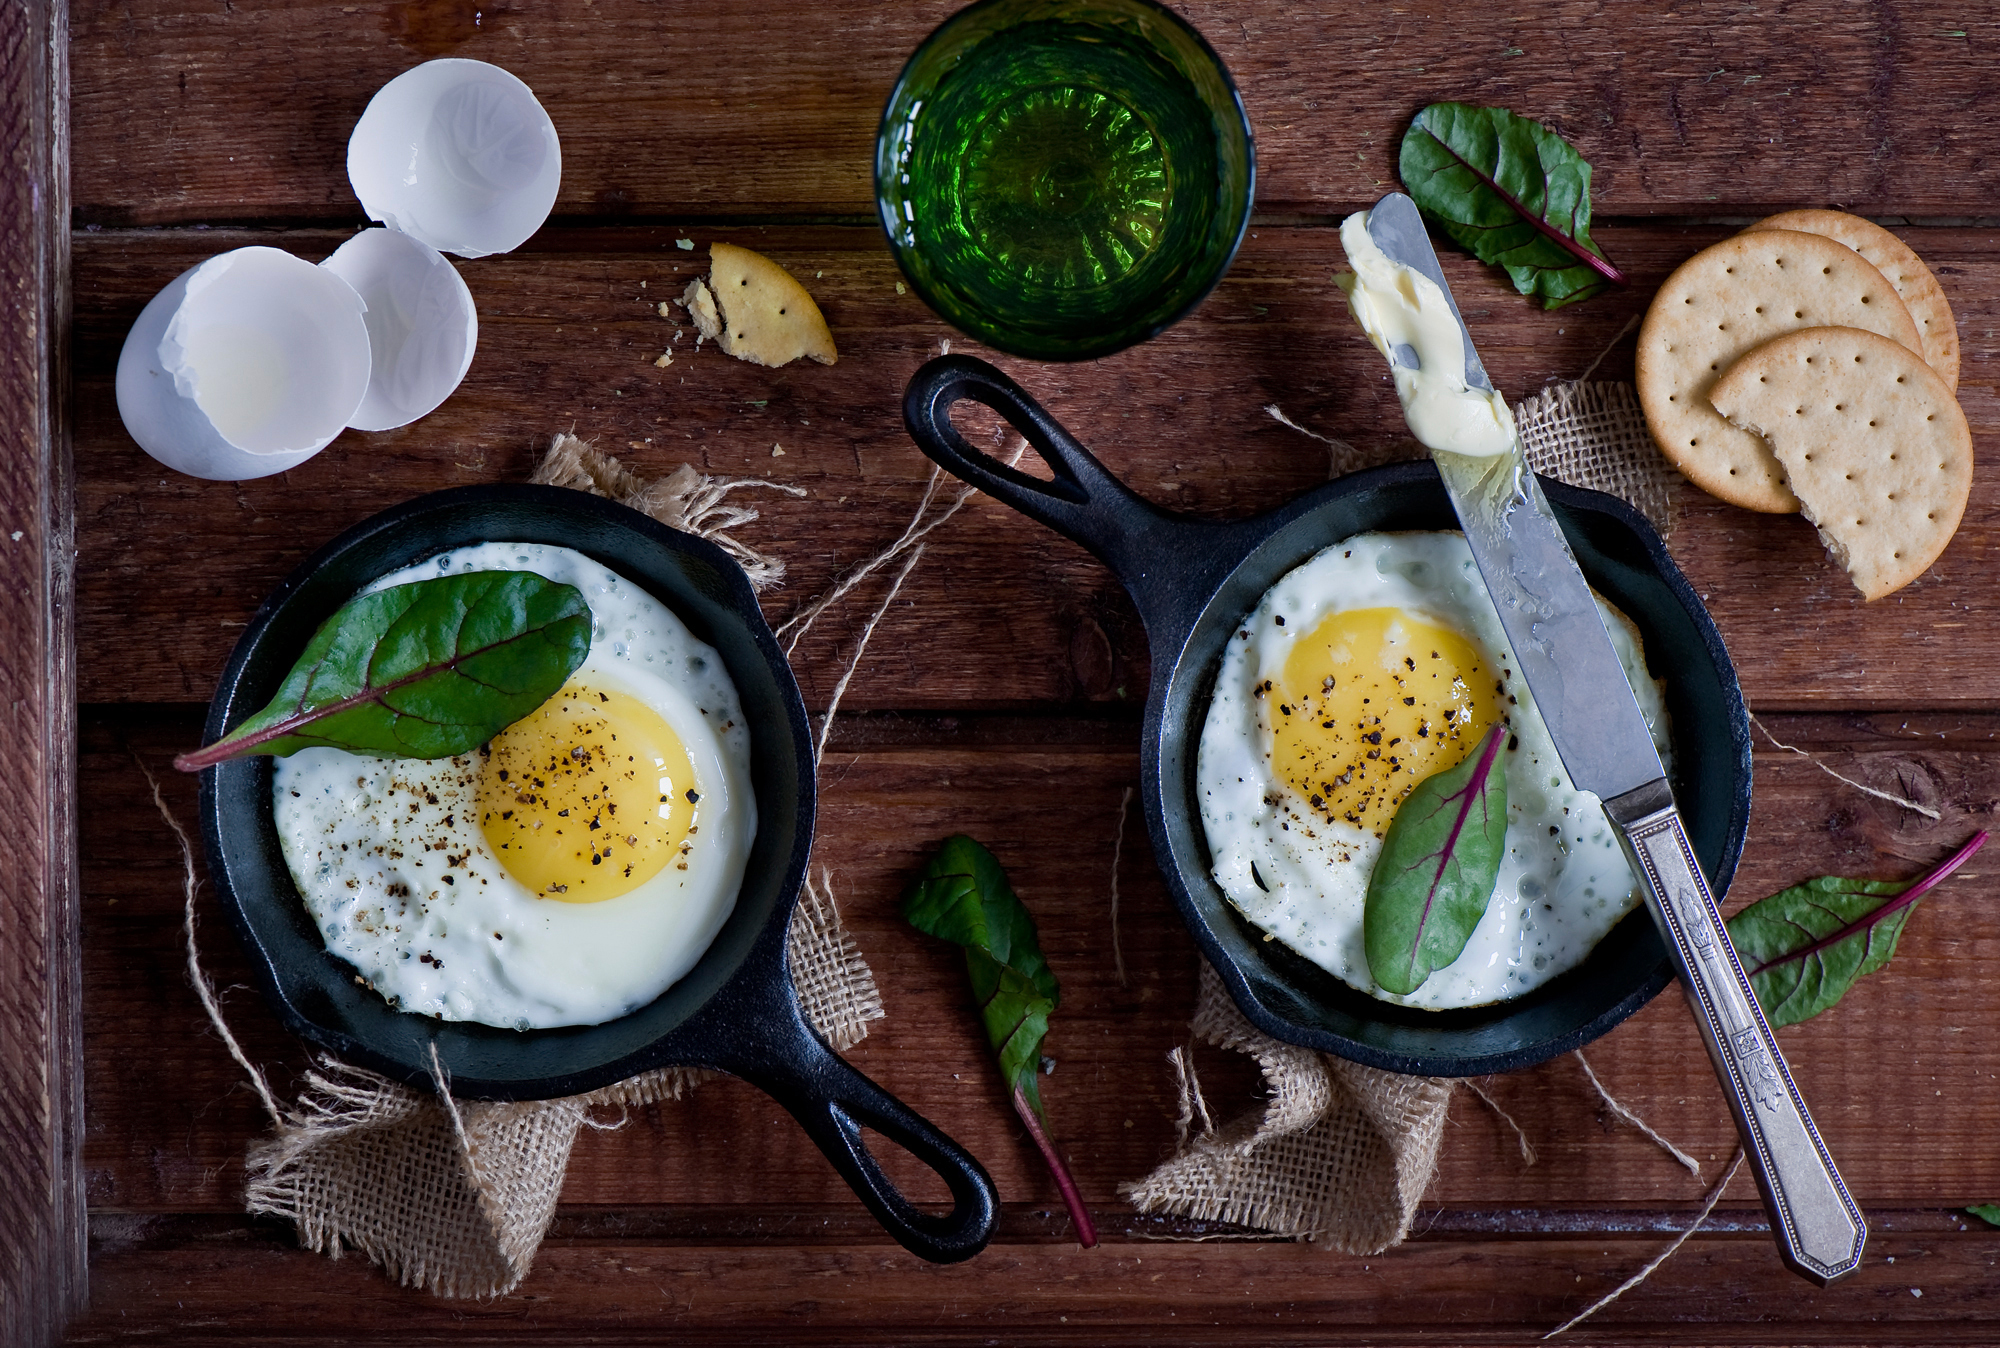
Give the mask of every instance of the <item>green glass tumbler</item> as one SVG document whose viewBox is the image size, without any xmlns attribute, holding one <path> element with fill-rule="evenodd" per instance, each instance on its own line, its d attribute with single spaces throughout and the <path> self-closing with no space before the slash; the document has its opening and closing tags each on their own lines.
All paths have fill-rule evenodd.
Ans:
<svg viewBox="0 0 2000 1348">
<path fill-rule="evenodd" d="M 1153 0 L 981 0 L 948 19 L 916 50 L 889 97 L 876 146 L 875 185 L 879 214 L 898 264 L 919 296 L 959 330 L 999 350 L 1044 361 L 1100 357 L 1152 337 L 1190 311 L 1225 274 L 1245 234 L 1254 195 L 1254 148 L 1242 101 L 1221 60 L 1193 28 Z"/>
</svg>

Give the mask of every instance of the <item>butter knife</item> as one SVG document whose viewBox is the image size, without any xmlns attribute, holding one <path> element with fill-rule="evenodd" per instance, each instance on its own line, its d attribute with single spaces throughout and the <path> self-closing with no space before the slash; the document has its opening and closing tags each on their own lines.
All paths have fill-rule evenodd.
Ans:
<svg viewBox="0 0 2000 1348">
<path fill-rule="evenodd" d="M 1485 458 L 1435 451 L 1434 457 L 1517 661 L 1573 782 L 1599 796 L 1646 891 L 1649 908 L 1671 952 L 1733 1115 L 1786 1264 L 1822 1286 L 1858 1268 L 1867 1234 L 1864 1219 L 1836 1170 L 1763 1015 L 1694 856 L 1662 765 L 1584 578 L 1517 442 L 1509 452 Z M 1413 200 L 1397 192 L 1380 199 L 1367 218 L 1367 233 L 1388 258 L 1411 267 L 1438 285 L 1463 333 L 1467 385 L 1479 392 L 1492 390 Z M 1391 362 L 1415 370 L 1416 351 L 1398 345 Z"/>
</svg>

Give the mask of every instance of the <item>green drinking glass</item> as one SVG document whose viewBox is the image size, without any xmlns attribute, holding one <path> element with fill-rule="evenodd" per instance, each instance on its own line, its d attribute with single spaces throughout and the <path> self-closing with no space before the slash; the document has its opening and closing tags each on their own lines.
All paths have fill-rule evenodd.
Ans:
<svg viewBox="0 0 2000 1348">
<path fill-rule="evenodd" d="M 960 330 L 997 349 L 1038 360 L 1075 360 L 1102 356 L 1152 337 L 1190 311 L 1226 273 L 1248 225 L 1255 179 L 1252 133 L 1240 97 L 1221 60 L 1193 28 L 1153 0 L 980 0 L 944 22 L 913 55 L 889 97 L 876 146 L 875 187 L 878 207 L 895 259 L 920 297 Z"/>
</svg>

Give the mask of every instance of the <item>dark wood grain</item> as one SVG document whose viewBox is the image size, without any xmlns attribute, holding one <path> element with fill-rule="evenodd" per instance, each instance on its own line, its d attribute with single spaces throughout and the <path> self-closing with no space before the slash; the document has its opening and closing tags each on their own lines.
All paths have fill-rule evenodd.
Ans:
<svg viewBox="0 0 2000 1348">
<path fill-rule="evenodd" d="M 1036 1343 L 1095 1346 L 1116 1337 L 1183 1344 L 1497 1344 L 1531 1342 L 1615 1287 L 1663 1244 L 1659 1236 L 1608 1235 L 1481 1241 L 1419 1239 L 1385 1257 L 1353 1260 L 1289 1242 L 1115 1242 L 1087 1252 L 1060 1245 L 1006 1246 L 971 1264 L 939 1269 L 882 1243 L 845 1247 L 551 1242 L 517 1295 L 491 1303 L 449 1302 L 399 1292 L 355 1258 L 317 1266 L 309 1284 L 289 1274 L 297 1255 L 257 1232 L 231 1231 L 212 1241 L 99 1253 L 96 1276 L 120 1311 L 101 1310 L 77 1326 L 74 1343 L 527 1343 L 561 1323 L 566 1343 L 614 1345 L 695 1339 L 719 1343 L 962 1345 L 1008 1342 L 1027 1324 Z M 1851 1280 L 1825 1292 L 1809 1288 L 1778 1267 L 1759 1233 L 1695 1237 L 1660 1272 L 1601 1313 L 1577 1341 L 1751 1345 L 1975 1343 L 2000 1311 L 2000 1237 L 1987 1230 L 1878 1235 L 1875 1259 Z"/>
<path fill-rule="evenodd" d="M 943 347 L 974 351 L 898 285 L 877 230 L 824 228 L 585 231 L 557 236 L 562 246 L 460 264 L 482 310 L 479 352 L 464 386 L 436 414 L 394 433 L 346 433 L 317 458 L 282 476 L 241 484 L 204 483 L 166 472 L 141 453 L 118 422 L 110 380 L 127 327 L 156 288 L 210 253 L 269 236 L 230 231 L 93 234 L 79 240 L 78 443 L 82 459 L 80 608 L 85 700 L 202 700 L 255 604 L 310 552 L 368 514 L 430 488 L 526 477 L 551 433 L 572 428 L 649 474 L 689 461 L 710 472 L 768 477 L 807 488 L 805 498 L 750 493 L 766 517 L 739 532 L 792 564 L 791 581 L 764 601 L 778 619 L 904 528 L 931 468 L 901 427 L 901 390 L 920 363 Z M 1411 449 L 1383 362 L 1354 326 L 1330 277 L 1344 262 L 1331 227 L 1259 228 L 1228 278 L 1192 317 L 1147 345 L 1080 367 L 999 361 L 1139 492 L 1193 514 L 1234 517 L 1273 507 L 1328 476 L 1326 448 L 1268 418 L 1265 406 L 1355 446 L 1358 463 L 1408 456 Z M 1981 470 L 1959 535 L 1924 579 L 1879 604 L 1865 605 L 1801 518 L 1749 514 L 1684 489 L 1673 550 L 1722 627 L 1753 706 L 1983 707 L 2000 703 L 1999 594 L 1977 581 L 2000 567 L 2000 477 Z M 1079 547 L 983 497 L 937 534 L 847 693 L 847 706 L 940 709 L 1131 701 L 1144 695 L 1144 634 L 1117 581 Z M 1630 378 L 1633 341 L 1612 342 L 1671 268 L 1726 230 L 1628 226 L 1602 232 L 1635 281 L 1634 290 L 1550 314 L 1531 307 L 1490 270 L 1454 254 L 1445 263 L 1499 387 L 1514 399 L 1584 370 L 1610 346 L 1597 377 Z M 676 327 L 655 310 L 701 263 L 672 244 L 689 235 L 762 247 L 811 283 L 841 344 L 838 366 L 763 370 L 705 348 L 655 368 Z M 1989 230 L 1926 229 L 1915 235 L 1957 307 L 1966 372 L 1959 392 L 1981 453 L 2000 429 L 1991 362 L 2000 344 L 2000 236 Z M 825 701 L 865 608 L 824 621 L 795 655 L 809 702 Z M 277 239 L 316 259 L 345 235 L 312 232 Z"/>
<path fill-rule="evenodd" d="M 313 549 L 371 513 L 432 488 L 525 478 L 552 432 L 573 429 L 650 475 L 679 464 L 803 485 L 806 498 L 752 493 L 764 516 L 739 532 L 793 568 L 764 606 L 780 620 L 902 529 L 929 475 L 899 420 L 909 374 L 957 337 L 906 291 L 871 222 L 869 152 L 882 101 L 905 55 L 957 0 L 793 6 L 629 0 L 77 0 L 73 11 L 74 211 L 11 160 L 0 194 L 0 278 L 35 318 L 0 326 L 0 512 L 0 709 L 0 976 L 0 1307 L 0 1343 L 37 1342 L 80 1288 L 80 1210 L 61 1158 L 80 1148 L 94 1294 L 77 1343 L 1257 1343 L 1528 1343 L 1620 1282 L 1688 1223 L 1735 1141 L 1680 993 L 1670 990 L 1585 1051 L 1603 1084 L 1702 1162 L 1699 1182 L 1605 1108 L 1572 1057 L 1482 1084 L 1539 1149 L 1531 1166 L 1496 1112 L 1461 1090 L 1412 1240 L 1382 1257 L 1351 1259 L 1215 1224 L 1137 1216 L 1117 1194 L 1172 1151 L 1177 1100 L 1164 1055 L 1187 1042 L 1197 966 L 1132 809 L 1125 827 L 1115 934 L 1107 901 L 1122 794 L 1135 783 L 1146 638 L 1116 578 L 1080 548 L 983 497 L 938 532 L 861 661 L 823 764 L 818 852 L 889 1010 L 852 1060 L 966 1144 L 991 1168 L 1005 1204 L 995 1245 L 963 1267 L 924 1267 L 898 1250 L 779 1107 L 732 1079 L 579 1138 L 549 1241 L 517 1294 L 455 1303 L 399 1289 L 360 1259 L 304 1255 L 283 1224 L 241 1215 L 242 1158 L 266 1120 L 196 1003 L 180 954 L 180 861 L 139 774 L 195 742 L 213 679 L 259 600 Z M 1613 341 L 1677 262 L 1764 210 L 1834 203 L 1892 219 L 1938 272 L 1962 326 L 1964 403 L 1982 456 L 1999 433 L 2000 163 L 1987 148 L 2000 19 L 1936 1 L 1493 6 L 1184 4 L 1237 76 L 1258 135 L 1261 214 L 1231 274 L 1193 316 L 1146 346 L 1082 366 L 999 361 L 1137 490 L 1188 513 L 1225 518 L 1272 508 L 1328 476 L 1327 449 L 1266 417 L 1267 404 L 1375 462 L 1410 453 L 1392 388 L 1334 291 L 1337 218 L 1394 184 L 1396 141 L 1413 110 L 1439 97 L 1506 104 L 1556 124 L 1594 164 L 1600 241 L 1634 286 L 1548 314 L 1459 254 L 1443 261 L 1500 388 L 1515 400 L 1561 376 L 1630 377 L 1633 344 Z M 300 470 L 252 484 L 195 483 L 146 459 L 118 423 L 111 374 L 128 326 L 157 288 L 209 254 L 255 241 L 322 258 L 361 222 L 343 171 L 346 134 L 381 81 L 439 54 L 498 61 L 538 90 L 564 138 L 557 217 L 519 253 L 459 264 L 481 310 L 481 346 L 465 385 L 439 412 L 400 432 L 346 435 Z M 1815 1292 L 1781 1268 L 1747 1176 L 1672 1263 L 1571 1337 L 1591 1343 L 1990 1343 L 2000 1239 L 1961 1208 L 2000 1197 L 2000 1019 L 1981 972 L 2000 960 L 2000 861 L 1982 857 L 1916 910 L 1894 963 L 1780 1042 L 1876 1235 L 1855 1280 Z M 2000 485 L 1982 464 L 1962 531 L 1927 578 L 1886 602 L 1863 606 L 1802 521 L 1748 515 L 1681 489 L 1673 550 L 1722 627 L 1763 727 L 1819 764 L 1757 739 L 1755 812 L 1731 907 L 1812 874 L 1913 876 L 2000 810 Z M 995 847 L 1031 906 L 1064 989 L 1044 1097 L 1106 1241 L 1078 1252 L 1051 1182 L 1001 1099 L 955 955 L 900 923 L 895 898 L 940 836 L 963 828 Z M 747 243 L 807 281 L 840 341 L 840 364 L 763 370 L 690 345 L 656 310 L 702 262 L 675 241 Z M 75 364 L 82 968 L 66 947 L 69 774 L 65 576 L 61 363 Z M 250 965 L 205 889 L 201 949 L 236 1035 L 287 1093 L 308 1061 L 255 993 Z M 793 655 L 809 704 L 824 707 L 885 577 L 827 616 Z M 1210 1106 L 1225 1116 L 1260 1107 L 1257 1073 L 1237 1054 L 1195 1054 Z M 0 39 L 0 109 L 58 80 Z M 61 241 L 15 223 L 74 220 L 75 337 L 63 331 Z M 81 978 L 82 1071 L 63 1078 L 63 1035 L 79 1014 L 63 973 Z M 0 0 L 0 35 L 38 30 L 47 8 Z M 168 807 L 192 819 L 194 781 L 168 775 Z M 1935 811 L 1935 820 L 1835 779 L 1820 768 Z"/>
<path fill-rule="evenodd" d="M 0 4 L 0 577 L 0 764 L 0 997 L 0 1342 L 27 1346 L 53 1341 L 86 1296 L 85 1217 L 80 1166 L 83 1085 L 74 858 L 74 675 L 70 563 L 73 543 L 65 387 L 68 349 L 68 275 L 65 17 L 63 6 L 6 0 Z"/>
<path fill-rule="evenodd" d="M 905 58 L 956 5 L 947 0 L 888 6 L 857 0 L 788 8 L 781 27 L 759 5 L 537 0 L 376 0 L 363 4 L 191 4 L 181 0 L 94 0 L 77 6 L 78 218 L 89 225 L 360 218 L 343 172 L 346 137 L 376 87 L 434 55 L 474 57 L 509 67 L 536 89 L 562 136 L 564 180 L 558 215 L 602 220 L 632 216 L 871 215 L 872 148 L 882 107 Z M 1427 0 L 1403 6 L 1192 2 L 1177 6 L 1209 39 L 1237 78 L 1256 135 L 1263 210 L 1328 213 L 1366 204 L 1395 181 L 1399 138 L 1415 110 L 1440 99 L 1508 105 L 1560 127 L 1593 163 L 1599 215 L 1757 214 L 1782 204 L 1837 204 L 1871 214 L 1987 215 L 2000 195 L 2000 162 L 1988 147 L 1983 114 L 2000 90 L 1990 55 L 2000 27 L 1980 6 L 1899 0 L 1862 6 L 1819 0 L 1748 6 L 1606 4 L 1576 0 L 1510 9 Z"/>
</svg>

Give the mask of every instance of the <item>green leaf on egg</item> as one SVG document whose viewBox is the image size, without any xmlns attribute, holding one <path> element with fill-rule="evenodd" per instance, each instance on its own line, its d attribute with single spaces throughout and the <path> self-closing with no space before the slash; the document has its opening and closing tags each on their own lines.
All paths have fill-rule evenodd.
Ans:
<svg viewBox="0 0 2000 1348">
<path fill-rule="evenodd" d="M 1989 837 L 1983 829 L 1941 864 L 1913 882 L 1818 877 L 1780 891 L 1746 907 L 1726 922 L 1727 930 L 1766 1017 L 1773 1028 L 1799 1023 L 1832 1008 L 1859 979 L 1884 967 L 1894 955 L 1901 932 L 1916 902 L 1973 856 Z"/>
<path fill-rule="evenodd" d="M 1046 1161 L 1070 1210 L 1080 1243 L 1088 1248 L 1096 1243 L 1094 1227 L 1068 1168 L 1048 1136 L 1038 1085 L 1042 1048 L 1050 1015 L 1060 1002 L 1059 985 L 1040 950 L 1035 922 L 1012 888 L 993 853 L 967 835 L 949 837 L 927 867 L 923 878 L 905 893 L 901 914 L 917 930 L 964 947 L 967 971 L 986 1032 L 1014 1106 Z"/>
<path fill-rule="evenodd" d="M 176 758 L 174 767 L 191 773 L 230 759 L 255 755 L 286 756 L 311 746 L 333 747 L 371 756 L 434 759 L 469 752 L 533 711 L 561 688 L 590 650 L 592 617 L 581 591 L 528 571 L 476 571 L 428 579 L 358 596 L 321 625 L 269 704 L 214 744 Z"/>
<path fill-rule="evenodd" d="M 1626 285 L 1626 280 L 1591 239 L 1591 167 L 1572 146 L 1545 125 L 1502 108 L 1438 102 L 1419 111 L 1400 144 L 1399 177 L 1426 217 L 1481 261 L 1505 268 L 1520 294 L 1539 296 L 1546 310 L 1588 298 L 1610 285 Z"/>
<path fill-rule="evenodd" d="M 1423 779 L 1402 803 L 1388 828 L 1365 895 L 1363 925 L 1365 951 L 1375 983 L 1391 993 L 1408 996 L 1436 970 L 1455 962 L 1487 909 L 1505 851 L 1507 804 L 1503 749 L 1509 733 L 1504 722 L 1496 722 L 1477 748 L 1460 763 Z"/>
</svg>

